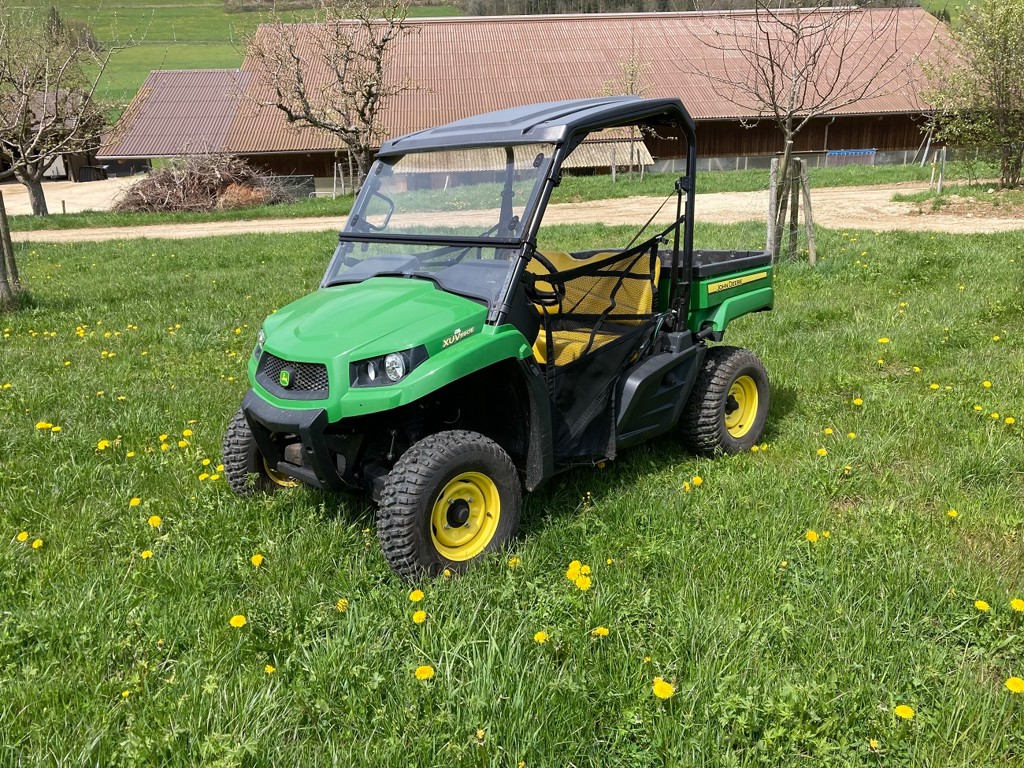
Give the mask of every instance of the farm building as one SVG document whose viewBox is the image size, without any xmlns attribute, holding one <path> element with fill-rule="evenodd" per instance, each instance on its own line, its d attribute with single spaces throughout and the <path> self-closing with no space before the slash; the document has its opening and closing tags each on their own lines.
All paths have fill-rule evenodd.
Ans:
<svg viewBox="0 0 1024 768">
<path fill-rule="evenodd" d="M 630 65 L 638 74 L 633 91 L 649 97 L 680 97 L 697 122 L 701 164 L 726 168 L 760 163 L 783 148 L 775 123 L 729 83 L 729 74 L 744 63 L 734 47 L 755 38 L 754 13 L 740 11 L 409 19 L 411 33 L 399 39 L 388 65 L 388 78 L 411 87 L 387 100 L 382 115 L 382 136 L 394 136 L 487 111 L 528 103 L 626 93 L 624 70 Z M 290 125 L 281 111 L 264 103 L 268 89 L 252 56 L 247 56 L 240 70 L 153 72 L 99 154 L 106 161 L 176 156 L 205 150 L 232 153 L 279 173 L 332 177 L 344 155 L 340 141 L 323 131 Z M 921 124 L 928 107 L 919 96 L 920 58 L 948 38 L 944 25 L 921 8 L 863 10 L 866 21 L 850 31 L 861 39 L 846 42 L 859 53 L 857 61 L 822 61 L 814 88 L 821 89 L 843 69 L 854 78 L 872 76 L 871 65 L 883 69 L 875 81 L 885 85 L 812 121 L 797 137 L 795 150 L 804 154 L 857 149 L 898 161 L 910 159 L 922 144 Z M 301 55 L 313 58 L 311 25 L 295 25 Z M 871 14 L 889 14 L 885 35 L 879 32 Z M 325 78 L 322 71 L 310 66 L 306 79 Z M 657 146 L 648 147 L 656 162 Z M 265 26 L 256 35 L 271 34 Z"/>
</svg>

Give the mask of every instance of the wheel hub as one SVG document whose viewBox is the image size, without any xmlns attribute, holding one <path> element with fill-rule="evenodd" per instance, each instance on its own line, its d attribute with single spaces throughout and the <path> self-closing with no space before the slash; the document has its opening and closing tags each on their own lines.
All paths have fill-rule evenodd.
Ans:
<svg viewBox="0 0 1024 768">
<path fill-rule="evenodd" d="M 450 499 L 446 517 L 448 528 L 457 528 L 466 525 L 469 519 L 470 513 L 470 503 L 471 499 L 460 499 Z"/>
<path fill-rule="evenodd" d="M 752 428 L 757 416 L 759 403 L 759 397 L 756 383 L 750 376 L 744 375 L 738 377 L 731 386 L 728 393 L 725 406 L 725 426 L 731 436 L 737 439 L 744 437 Z"/>
</svg>

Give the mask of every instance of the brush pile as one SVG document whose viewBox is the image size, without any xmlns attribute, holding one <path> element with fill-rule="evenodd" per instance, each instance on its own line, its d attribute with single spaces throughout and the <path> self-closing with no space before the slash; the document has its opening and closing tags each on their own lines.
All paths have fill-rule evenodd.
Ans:
<svg viewBox="0 0 1024 768">
<path fill-rule="evenodd" d="M 240 159 L 224 155 L 197 155 L 172 160 L 165 166 L 125 190 L 112 210 L 119 212 L 203 212 L 241 208 L 277 203 L 294 197 L 285 179 L 267 175 L 255 169 Z"/>
</svg>

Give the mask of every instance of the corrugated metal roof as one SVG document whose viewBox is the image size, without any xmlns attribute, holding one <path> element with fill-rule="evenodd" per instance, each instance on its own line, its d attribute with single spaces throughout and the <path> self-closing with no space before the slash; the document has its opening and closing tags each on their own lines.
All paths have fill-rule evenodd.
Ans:
<svg viewBox="0 0 1024 768">
<path fill-rule="evenodd" d="M 97 156 L 105 158 L 168 157 L 185 154 L 227 151 L 226 141 L 229 129 L 236 116 L 239 99 L 251 80 L 250 73 L 234 69 L 222 70 L 167 70 L 151 72 L 114 130 L 106 137 Z"/>
<path fill-rule="evenodd" d="M 497 109 L 556 100 L 597 97 L 621 91 L 622 65 L 633 56 L 642 65 L 642 96 L 680 98 L 696 120 L 755 118 L 758 110 L 721 82 L 747 66 L 734 45 L 757 35 L 753 12 L 711 12 L 705 13 L 586 14 L 570 15 L 409 19 L 410 33 L 398 41 L 387 73 L 391 82 L 410 84 L 410 89 L 384 102 L 381 140 Z M 271 106 L 257 106 L 269 96 L 251 55 L 243 64 L 242 71 L 153 72 L 130 109 L 106 156 L 156 156 L 196 149 L 197 139 L 239 154 L 331 151 L 342 146 L 338 139 L 322 131 L 289 124 L 283 113 Z M 883 80 L 908 72 L 912 76 L 879 93 L 833 110 L 829 114 L 913 114 L 928 108 L 917 93 L 922 78 L 917 58 L 949 37 L 943 25 L 921 8 L 861 10 L 850 48 L 858 50 L 853 69 L 868 77 L 879 62 L 893 56 Z M 314 25 L 287 25 L 304 60 L 315 62 L 317 45 Z M 311 65 L 304 74 L 312 90 L 331 90 L 325 68 Z M 818 87 L 839 67 L 839 58 L 821 62 Z M 246 97 L 239 105 L 226 81 L 232 79 L 246 89 Z M 885 35 L 877 30 L 886 18 L 896 19 Z M 257 36 L 271 35 L 270 27 L 260 26 Z"/>
</svg>

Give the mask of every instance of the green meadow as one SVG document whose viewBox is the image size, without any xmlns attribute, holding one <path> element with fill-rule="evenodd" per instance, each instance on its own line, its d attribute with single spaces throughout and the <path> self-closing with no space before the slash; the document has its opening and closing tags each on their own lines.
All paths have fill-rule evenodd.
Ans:
<svg viewBox="0 0 1024 768">
<path fill-rule="evenodd" d="M 15 245 L 31 297 L 0 323 L 0 765 L 431 766 L 1024 766 L 1024 591 L 1024 389 L 1024 233 L 962 236 L 821 231 L 818 268 L 790 262 L 778 267 L 776 309 L 731 325 L 726 342 L 757 350 L 768 367 L 775 393 L 763 443 L 756 452 L 713 460 L 693 458 L 672 435 L 630 450 L 606 466 L 559 475 L 528 498 L 521 532 L 510 549 L 460 577 L 406 585 L 391 574 L 377 546 L 371 504 L 304 488 L 249 500 L 233 497 L 219 471 L 221 436 L 246 389 L 245 366 L 262 317 L 315 288 L 334 244 L 332 235 L 255 235 L 180 241 L 123 240 L 97 244 Z M 600 247 L 626 242 L 633 230 L 582 226 L 546 230 L 549 247 Z M 697 226 L 698 247 L 751 248 L 763 240 L 762 226 Z M 591 568 L 588 590 L 565 577 L 573 560 Z"/>
<path fill-rule="evenodd" d="M 98 39 L 109 45 L 123 44 L 133 39 L 138 45 L 114 52 L 100 86 L 99 97 L 124 107 L 131 101 L 151 70 L 215 68 L 235 68 L 241 65 L 244 54 L 243 40 L 260 22 L 269 20 L 268 14 L 257 12 L 226 13 L 222 2 L 214 0 L 174 0 L 144 4 L 118 0 L 14 0 L 12 5 L 36 8 L 44 12 L 52 5 L 58 8 L 63 18 L 88 24 Z M 458 15 L 459 11 L 452 5 L 412 7 L 410 16 Z M 279 15 L 288 20 L 300 20 L 303 12 L 290 11 Z"/>
</svg>

